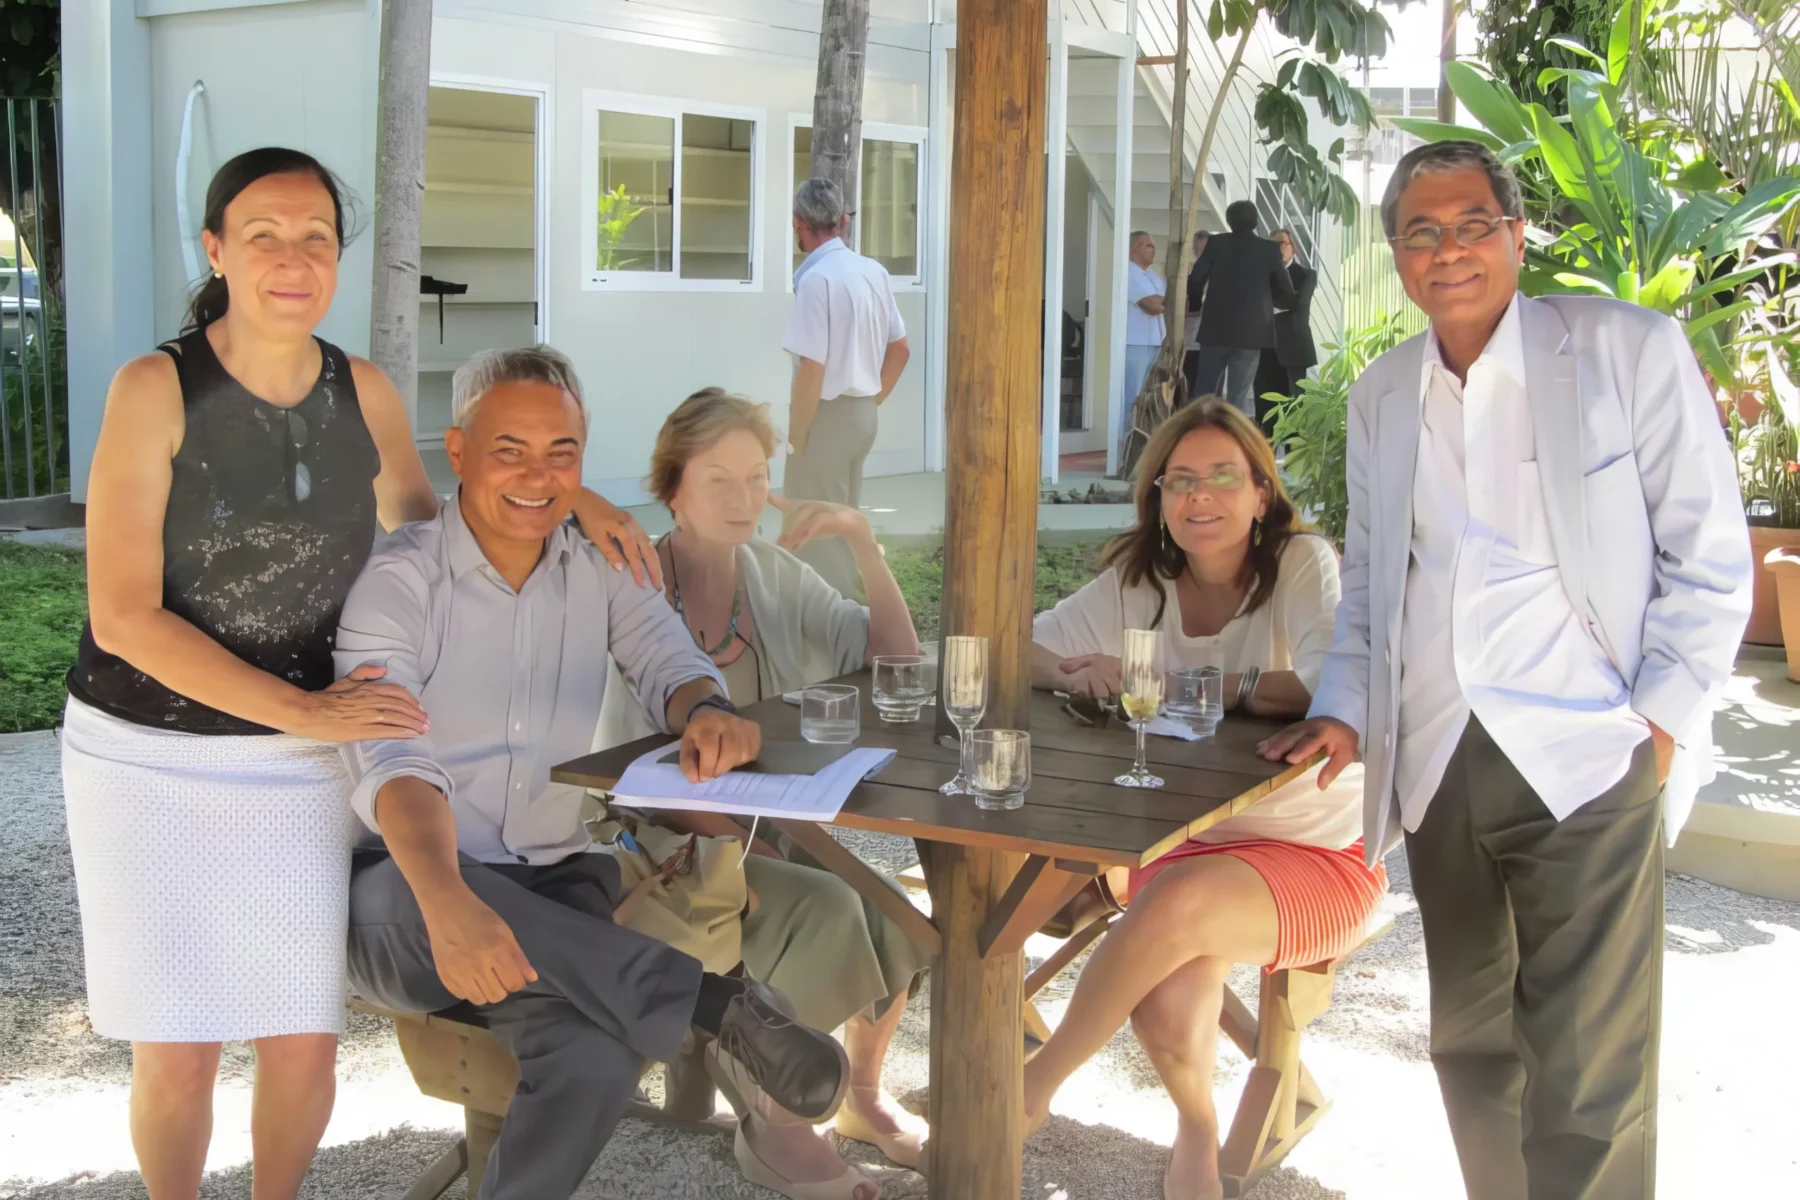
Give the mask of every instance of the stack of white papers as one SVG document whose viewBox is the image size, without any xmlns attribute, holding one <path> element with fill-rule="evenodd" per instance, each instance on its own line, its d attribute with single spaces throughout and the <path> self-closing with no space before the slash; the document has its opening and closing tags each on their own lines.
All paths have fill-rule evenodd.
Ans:
<svg viewBox="0 0 1800 1200">
<path fill-rule="evenodd" d="M 787 818 L 827 822 L 835 819 L 857 783 L 883 769 L 897 754 L 893 749 L 856 748 L 811 775 L 780 775 L 736 770 L 702 784 L 689 783 L 678 764 L 658 761 L 669 753 L 666 746 L 647 752 L 627 768 L 611 791 L 618 803 L 631 807 Z"/>
</svg>

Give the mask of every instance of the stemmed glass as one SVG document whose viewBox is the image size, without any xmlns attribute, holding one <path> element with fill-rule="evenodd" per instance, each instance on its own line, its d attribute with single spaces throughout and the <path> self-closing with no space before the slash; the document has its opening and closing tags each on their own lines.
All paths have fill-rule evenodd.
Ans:
<svg viewBox="0 0 1800 1200">
<path fill-rule="evenodd" d="M 1136 758 L 1131 770 L 1116 777 L 1114 781 L 1117 786 L 1140 788 L 1162 788 L 1165 780 L 1148 771 L 1146 761 L 1146 734 L 1149 723 L 1161 712 L 1165 684 L 1161 661 L 1159 633 L 1155 630 L 1125 629 L 1121 651 L 1121 684 L 1120 707 L 1136 736 Z"/>
<path fill-rule="evenodd" d="M 949 795 L 969 793 L 974 790 L 970 773 L 970 735 L 985 714 L 987 699 L 987 676 L 988 644 L 984 636 L 946 636 L 944 643 L 940 674 L 944 712 L 958 730 L 960 737 L 959 768 L 955 778 L 940 787 L 940 792 Z"/>
</svg>

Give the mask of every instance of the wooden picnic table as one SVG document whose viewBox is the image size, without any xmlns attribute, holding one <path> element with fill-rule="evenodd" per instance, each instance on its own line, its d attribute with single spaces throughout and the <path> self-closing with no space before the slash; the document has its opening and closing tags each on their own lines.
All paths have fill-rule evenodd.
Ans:
<svg viewBox="0 0 1800 1200">
<path fill-rule="evenodd" d="M 1083 727 L 1061 711 L 1063 701 L 1044 691 L 1031 696 L 1032 782 L 1022 809 L 984 812 L 967 796 L 944 796 L 937 790 L 956 770 L 957 752 L 938 743 L 931 708 L 914 724 L 883 724 L 872 705 L 867 671 L 837 681 L 856 684 L 863 694 L 860 745 L 895 749 L 898 755 L 873 779 L 858 785 L 833 825 L 917 838 L 931 894 L 934 916 L 926 917 L 817 823 L 789 820 L 772 822 L 906 930 L 934 959 L 930 1056 L 932 1196 L 962 1200 L 999 1194 L 990 1182 L 961 1178 L 996 1150 L 995 1112 L 1020 1105 L 1026 994 L 1016 959 L 1028 938 L 1096 875 L 1112 867 L 1146 865 L 1186 840 L 1250 806 L 1308 768 L 1266 762 L 1254 747 L 1284 722 L 1231 716 L 1213 736 L 1193 743 L 1151 736 L 1146 757 L 1167 785 L 1158 791 L 1121 788 L 1111 782 L 1134 757 L 1134 734 L 1117 719 L 1100 728 Z M 555 782 L 607 790 L 641 754 L 674 740 L 659 734 L 554 767 Z M 1008 986 L 948 991 L 941 984 L 959 966 L 1014 955 Z M 799 739 L 799 708 L 774 697 L 742 711 L 761 726 L 765 740 Z M 1255 1044 L 1256 1021 L 1241 1004 L 1230 1004 L 1225 1031 L 1241 1044 Z M 1010 871 L 1017 867 L 997 904 L 988 902 L 990 870 Z M 1295 1059 L 1292 1079 L 1271 1081 L 1291 1096 L 1310 1087 Z M 965 1068 L 998 1056 L 1013 1060 L 998 1073 Z M 1259 1164 L 1272 1131 L 1265 1129 L 1252 1149 Z M 1021 1148 L 1015 1135 L 1009 1141 L 1014 1178 Z M 939 1171 L 938 1164 L 973 1164 Z"/>
</svg>

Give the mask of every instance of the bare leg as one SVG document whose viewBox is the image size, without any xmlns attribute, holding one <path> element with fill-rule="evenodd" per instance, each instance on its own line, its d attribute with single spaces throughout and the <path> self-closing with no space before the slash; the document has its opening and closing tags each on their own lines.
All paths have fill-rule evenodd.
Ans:
<svg viewBox="0 0 1800 1200">
<path fill-rule="evenodd" d="M 130 1103 L 131 1137 L 150 1200 L 190 1200 L 198 1194 L 212 1129 L 212 1099 L 221 1046 L 217 1043 L 134 1042 L 133 1047 L 133 1079 Z"/>
<path fill-rule="evenodd" d="M 1164 1188 L 1167 1200 L 1218 1200 L 1224 1196 L 1218 1168 L 1219 1124 L 1213 1097 L 1213 1078 L 1224 984 L 1231 963 L 1218 957 L 1192 960 L 1152 991 L 1132 1015 L 1133 1028 L 1152 1061 L 1181 1117 Z"/>
<path fill-rule="evenodd" d="M 252 1112 L 253 1200 L 294 1200 L 329 1120 L 335 1096 L 336 1035 L 329 1034 L 296 1034 L 256 1040 L 257 1070 Z"/>
<path fill-rule="evenodd" d="M 858 1014 L 845 1024 L 845 1044 L 851 1067 L 852 1086 L 838 1117 L 837 1131 L 844 1136 L 878 1145 L 889 1158 L 903 1166 L 918 1167 L 928 1132 L 927 1123 L 898 1104 L 881 1086 L 881 1071 L 891 1039 L 904 1013 L 907 998 L 902 994 L 878 1019 Z"/>
<path fill-rule="evenodd" d="M 1242 860 L 1226 855 L 1210 855 L 1181 861 L 1162 870 L 1100 942 L 1083 973 L 1064 1018 L 1040 1053 L 1026 1065 L 1024 1084 L 1027 1129 L 1034 1129 L 1048 1114 L 1050 1102 L 1061 1084 L 1112 1037 L 1157 985 L 1194 959 L 1207 957 L 1256 964 L 1272 962 L 1277 946 L 1277 916 L 1272 895 L 1258 873 Z"/>
</svg>

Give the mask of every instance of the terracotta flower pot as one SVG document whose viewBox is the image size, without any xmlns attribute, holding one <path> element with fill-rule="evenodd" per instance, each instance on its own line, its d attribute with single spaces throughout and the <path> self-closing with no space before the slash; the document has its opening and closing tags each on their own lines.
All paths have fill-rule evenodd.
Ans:
<svg viewBox="0 0 1800 1200">
<path fill-rule="evenodd" d="M 1785 637 L 1788 679 L 1800 682 L 1800 538 L 1796 538 L 1796 544 L 1770 550 L 1762 560 L 1763 569 L 1773 578 L 1777 596 L 1781 624 Z"/>
<path fill-rule="evenodd" d="M 1747 644 L 1784 645 L 1782 618 L 1778 607 L 1775 578 L 1764 562 L 1771 551 L 1787 547 L 1800 547 L 1800 530 L 1752 525 L 1749 529 L 1753 564 L 1753 603 L 1751 617 L 1743 639 Z M 1789 634 L 1785 644 L 1792 645 L 1793 627 L 1789 625 Z"/>
</svg>

